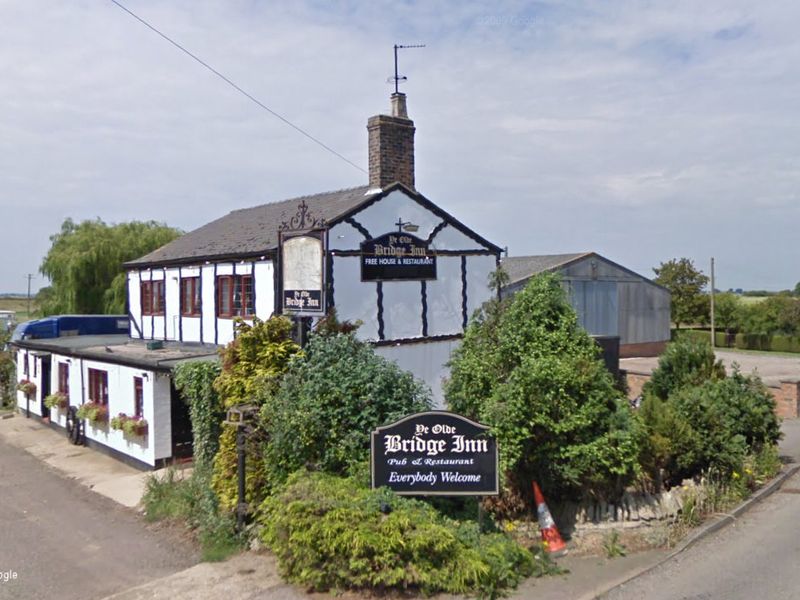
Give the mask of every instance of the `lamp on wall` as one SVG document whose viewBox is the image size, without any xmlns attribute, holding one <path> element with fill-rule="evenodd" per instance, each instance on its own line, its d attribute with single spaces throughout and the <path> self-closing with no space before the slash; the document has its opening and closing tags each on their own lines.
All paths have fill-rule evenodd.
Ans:
<svg viewBox="0 0 800 600">
<path fill-rule="evenodd" d="M 142 378 L 149 381 L 149 373 L 147 372 L 142 372 L 141 377 L 142 375 Z"/>
<path fill-rule="evenodd" d="M 398 226 L 398 232 L 404 231 L 412 233 L 417 232 L 420 226 L 409 221 L 407 222 L 402 221 L 402 218 L 398 218 L 398 222 L 394 224 Z"/>
</svg>

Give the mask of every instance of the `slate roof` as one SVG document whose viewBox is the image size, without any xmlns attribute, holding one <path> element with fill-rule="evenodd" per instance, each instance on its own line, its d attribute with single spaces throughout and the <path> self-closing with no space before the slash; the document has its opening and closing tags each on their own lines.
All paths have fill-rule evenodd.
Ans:
<svg viewBox="0 0 800 600">
<path fill-rule="evenodd" d="M 368 185 L 335 191 L 298 197 L 235 211 L 188 233 L 144 256 L 126 263 L 125 267 L 135 267 L 186 263 L 201 260 L 256 256 L 275 250 L 278 245 L 278 225 L 291 219 L 297 212 L 299 204 L 304 200 L 311 216 L 330 222 L 370 199 L 366 194 Z"/>
<path fill-rule="evenodd" d="M 533 275 L 547 271 L 552 271 L 576 260 L 592 254 L 592 252 L 583 252 L 581 253 L 512 257 L 502 258 L 501 265 L 509 276 L 509 284 L 515 283 L 531 277 Z"/>
</svg>

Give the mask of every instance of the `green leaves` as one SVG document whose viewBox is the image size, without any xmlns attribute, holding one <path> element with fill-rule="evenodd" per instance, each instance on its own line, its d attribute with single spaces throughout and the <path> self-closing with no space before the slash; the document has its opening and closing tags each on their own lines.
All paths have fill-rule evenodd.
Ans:
<svg viewBox="0 0 800 600">
<path fill-rule="evenodd" d="M 279 484 L 292 472 L 306 465 L 332 473 L 346 473 L 351 466 L 368 458 L 370 433 L 377 427 L 407 414 L 427 409 L 430 405 L 430 392 L 409 373 L 402 371 L 394 364 L 377 355 L 371 347 L 351 334 L 313 334 L 302 355 L 292 361 L 277 393 L 264 404 L 261 413 L 262 426 L 269 432 L 266 454 L 273 480 Z"/>
<path fill-rule="evenodd" d="M 653 269 L 656 275 L 655 282 L 669 289 L 671 296 L 671 319 L 679 328 L 681 324 L 703 322 L 707 319 L 709 312 L 708 297 L 702 293 L 709 279 L 709 278 L 696 268 L 691 260 L 686 258 L 681 258 L 662 263 L 658 267 Z"/>
<path fill-rule="evenodd" d="M 133 222 L 109 225 L 98 219 L 94 221 L 84 221 L 78 224 L 67 218 L 62 225 L 60 232 L 50 237 L 51 246 L 40 266 L 40 272 L 51 280 L 51 285 L 40 297 L 42 314 L 119 314 L 125 312 L 126 292 L 126 281 L 122 264 L 151 252 L 178 237 L 182 232 L 157 222 Z"/>
<path fill-rule="evenodd" d="M 599 350 L 591 338 L 577 325 L 577 318 L 556 276 L 542 275 L 532 279 L 528 286 L 509 300 L 489 302 L 472 322 L 451 363 L 451 378 L 444 387 L 450 409 L 489 424 L 498 438 L 502 468 L 506 473 L 507 492 L 529 493 L 530 482 L 534 477 L 548 493 L 565 496 L 586 493 L 613 495 L 636 473 L 638 448 L 635 423 L 599 356 Z M 518 484 L 522 489 L 507 489 Z"/>
<path fill-rule="evenodd" d="M 262 525 L 262 540 L 277 556 L 282 575 L 287 579 L 316 591 L 355 589 L 419 591 L 426 595 L 442 592 L 459 594 L 476 593 L 486 597 L 495 597 L 535 571 L 532 554 L 503 534 L 477 535 L 474 523 L 459 523 L 441 515 L 429 505 L 420 501 L 398 497 L 386 489 L 370 490 L 352 479 L 301 471 L 291 476 L 283 490 L 263 503 L 259 520 Z M 381 511 L 381 504 L 392 508 L 388 515 Z"/>
</svg>

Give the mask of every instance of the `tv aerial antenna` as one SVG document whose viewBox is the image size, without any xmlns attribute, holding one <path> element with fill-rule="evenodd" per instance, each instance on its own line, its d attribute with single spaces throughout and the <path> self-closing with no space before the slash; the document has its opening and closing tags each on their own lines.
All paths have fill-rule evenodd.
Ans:
<svg viewBox="0 0 800 600">
<path fill-rule="evenodd" d="M 399 93 L 399 83 L 407 81 L 407 76 L 399 76 L 398 67 L 398 50 L 403 49 L 424 48 L 426 44 L 406 45 L 402 45 L 394 44 L 394 76 L 388 79 L 388 83 L 394 81 L 395 93 Z"/>
</svg>

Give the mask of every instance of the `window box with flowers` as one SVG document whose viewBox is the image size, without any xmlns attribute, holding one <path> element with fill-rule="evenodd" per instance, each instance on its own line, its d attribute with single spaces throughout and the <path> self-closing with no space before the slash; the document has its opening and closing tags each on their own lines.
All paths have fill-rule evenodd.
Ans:
<svg viewBox="0 0 800 600">
<path fill-rule="evenodd" d="M 125 434 L 131 436 L 143 436 L 147 434 L 148 430 L 148 425 L 147 420 L 139 416 L 129 416 L 124 413 L 120 413 L 120 414 L 112 418 L 110 424 L 112 429 L 121 431 Z"/>
<path fill-rule="evenodd" d="M 57 409 L 62 410 L 67 408 L 69 403 L 68 397 L 65 393 L 61 392 L 56 392 L 44 398 L 44 403 L 47 408 L 52 410 Z"/>
<path fill-rule="evenodd" d="M 98 424 L 106 422 L 108 418 L 108 410 L 107 406 L 93 401 L 89 401 L 78 407 L 77 413 L 77 417 L 88 421 L 93 424 Z"/>
<path fill-rule="evenodd" d="M 22 379 L 17 385 L 17 390 L 23 392 L 27 396 L 31 396 L 35 394 L 37 390 L 36 384 L 28 379 Z"/>
</svg>

